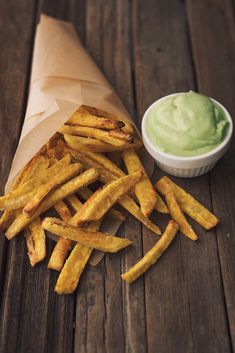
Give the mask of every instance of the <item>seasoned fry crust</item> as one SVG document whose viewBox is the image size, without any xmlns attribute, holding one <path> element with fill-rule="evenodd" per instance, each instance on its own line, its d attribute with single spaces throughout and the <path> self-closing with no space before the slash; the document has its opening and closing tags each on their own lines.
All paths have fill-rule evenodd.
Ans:
<svg viewBox="0 0 235 353">
<path fill-rule="evenodd" d="M 208 230 L 216 226 L 219 222 L 218 218 L 214 215 L 205 207 L 200 203 L 191 195 L 174 183 L 166 176 L 160 179 L 155 185 L 158 191 L 164 195 L 166 195 L 169 191 L 173 191 L 177 201 L 184 212 L 197 222 L 204 228 Z"/>
<path fill-rule="evenodd" d="M 118 251 L 128 246 L 132 243 L 130 240 L 124 238 L 120 238 L 107 233 L 93 232 L 70 225 L 60 220 L 55 218 L 48 217 L 43 219 L 42 226 L 43 228 L 57 235 L 62 236 L 67 239 L 69 239 L 80 243 L 80 244 L 106 252 L 110 252 L 113 253 Z"/>
<path fill-rule="evenodd" d="M 143 167 L 143 166 L 137 154 L 134 150 L 130 149 L 123 152 L 122 155 L 129 174 L 136 172 L 138 170 L 143 170 L 143 176 L 139 182 L 135 184 L 134 189 L 137 197 L 139 201 L 141 210 L 144 215 L 148 217 L 156 206 L 157 200 L 156 192 Z"/>
<path fill-rule="evenodd" d="M 40 205 L 32 217 L 27 217 L 25 214 L 21 213 L 15 220 L 7 231 L 6 234 L 7 238 L 10 239 L 16 235 L 28 225 L 36 218 L 51 207 L 52 207 L 60 201 L 76 192 L 79 188 L 87 185 L 95 181 L 98 177 L 98 173 L 95 169 L 91 168 L 74 178 L 69 181 L 56 190 L 46 198 Z"/>
<path fill-rule="evenodd" d="M 198 239 L 197 235 L 192 228 L 185 217 L 180 207 L 177 202 L 173 192 L 169 192 L 166 196 L 166 200 L 169 211 L 172 218 L 178 223 L 180 231 L 189 238 L 194 241 Z"/>
<path fill-rule="evenodd" d="M 141 275 L 149 269 L 152 265 L 156 263 L 159 258 L 169 246 L 172 242 L 175 237 L 176 233 L 177 233 L 178 227 L 177 223 L 172 220 L 170 220 L 164 233 L 158 242 L 146 253 L 144 257 L 131 268 L 128 271 L 121 275 L 122 279 L 129 283 L 131 283 L 138 279 Z"/>
</svg>

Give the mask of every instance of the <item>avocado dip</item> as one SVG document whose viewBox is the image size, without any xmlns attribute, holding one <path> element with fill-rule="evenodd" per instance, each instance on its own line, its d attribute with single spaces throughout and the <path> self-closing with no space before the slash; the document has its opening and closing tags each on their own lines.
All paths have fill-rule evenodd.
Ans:
<svg viewBox="0 0 235 353">
<path fill-rule="evenodd" d="M 208 152 L 216 148 L 224 139 L 228 131 L 229 123 L 222 108 L 208 97 L 191 91 L 170 96 L 156 104 L 149 113 L 146 126 L 148 134 L 152 143 L 163 152 L 177 156 L 186 157 L 197 156 Z"/>
</svg>

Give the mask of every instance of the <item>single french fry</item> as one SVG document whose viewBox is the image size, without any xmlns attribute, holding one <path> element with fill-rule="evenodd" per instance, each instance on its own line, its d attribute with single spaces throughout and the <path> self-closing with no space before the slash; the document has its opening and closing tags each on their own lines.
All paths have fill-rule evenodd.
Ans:
<svg viewBox="0 0 235 353">
<path fill-rule="evenodd" d="M 58 278 L 56 285 L 55 291 L 59 294 L 68 294 L 73 292 L 76 288 L 78 284 L 81 275 L 89 259 L 93 249 L 83 245 L 77 243 L 73 249 L 62 270 Z M 83 230 L 86 230 L 94 232 L 98 232 L 100 226 L 100 222 L 92 222 Z"/>
<path fill-rule="evenodd" d="M 198 239 L 198 238 L 192 227 L 190 225 L 184 215 L 180 207 L 177 202 L 173 192 L 170 192 L 166 194 L 166 200 L 169 211 L 172 218 L 178 223 L 180 231 L 189 238 L 194 241 Z"/>
<path fill-rule="evenodd" d="M 81 224 L 90 221 L 96 221 L 102 218 L 106 213 L 119 199 L 123 195 L 130 190 L 133 186 L 137 182 L 142 178 L 143 172 L 140 170 L 128 176 L 125 176 L 111 183 L 106 185 L 95 192 L 83 205 L 79 211 L 73 217 L 72 221 L 75 222 L 72 224 Z"/>
<path fill-rule="evenodd" d="M 137 219 L 147 227 L 145 228 L 147 228 L 153 232 L 158 235 L 160 235 L 162 234 L 160 228 L 152 222 L 151 221 L 150 219 L 145 216 L 144 215 L 133 199 L 128 195 L 123 195 L 119 200 L 119 204 L 135 217 Z"/>
<path fill-rule="evenodd" d="M 6 233 L 7 238 L 10 239 L 17 235 L 18 233 L 26 227 L 36 218 L 51 207 L 52 207 L 60 201 L 71 195 L 76 192 L 80 188 L 86 186 L 91 183 L 98 179 L 98 172 L 93 168 L 91 168 L 69 181 L 53 192 L 42 202 L 32 217 L 28 217 L 23 213 L 18 216 L 9 228 Z"/>
<path fill-rule="evenodd" d="M 46 239 L 44 230 L 41 225 L 41 221 L 40 217 L 38 217 L 28 226 L 25 232 L 26 245 L 27 245 L 28 250 L 28 254 L 31 266 L 35 266 L 36 264 L 44 259 L 46 255 Z"/>
<path fill-rule="evenodd" d="M 80 277 L 87 263 L 92 252 L 92 248 L 87 247 L 80 244 L 77 244 L 73 249 L 70 255 L 66 261 L 64 266 L 59 276 L 56 284 L 55 291 L 59 294 L 69 294 L 74 292 L 77 287 Z"/>
<path fill-rule="evenodd" d="M 111 136 L 125 141 L 129 143 L 133 143 L 134 142 L 134 138 L 133 135 L 127 133 L 120 129 L 116 129 L 114 130 L 110 130 L 109 132 L 109 136 Z"/>
<path fill-rule="evenodd" d="M 161 213 L 168 214 L 169 212 L 169 211 L 165 203 L 162 199 L 158 193 L 156 193 L 157 199 L 157 201 L 155 207 L 156 210 Z"/>
<path fill-rule="evenodd" d="M 109 215 L 109 216 L 120 220 L 123 221 L 126 219 L 126 215 L 122 212 L 118 210 L 117 209 L 112 207 L 108 212 L 107 215 Z M 92 195 L 93 194 L 91 190 L 86 187 L 79 189 L 77 193 L 85 201 L 87 201 Z"/>
<path fill-rule="evenodd" d="M 109 112 L 98 109 L 97 108 L 83 105 L 83 106 L 79 108 L 79 112 L 88 113 L 89 113 L 96 116 L 114 120 L 123 121 L 114 115 Z M 134 133 L 134 129 L 132 124 L 131 123 L 127 121 L 124 121 L 122 122 L 126 125 L 121 129 L 126 132 L 132 134 Z"/>
<path fill-rule="evenodd" d="M 56 218 L 46 217 L 42 223 L 42 227 L 47 230 L 55 234 L 74 241 L 86 246 L 106 252 L 115 253 L 133 243 L 129 240 L 124 238 L 120 238 L 112 235 L 108 233 L 85 231 L 83 229 L 75 227 L 64 222 Z"/>
<path fill-rule="evenodd" d="M 108 143 L 115 146 L 121 146 L 126 143 L 124 141 L 114 137 L 110 136 L 109 131 L 93 128 L 81 126 L 75 125 L 77 126 L 71 125 L 64 125 L 60 128 L 59 132 L 63 134 L 78 135 L 78 136 L 94 138 L 101 141 Z"/>
<path fill-rule="evenodd" d="M 172 220 L 170 220 L 164 233 L 160 239 L 144 256 L 144 257 L 131 268 L 128 271 L 121 275 L 122 279 L 129 283 L 131 283 L 135 281 L 154 264 L 155 264 L 160 257 L 169 246 L 172 242 L 175 237 L 176 233 L 177 233 L 178 227 L 177 223 Z"/>
<path fill-rule="evenodd" d="M 102 167 L 118 177 L 122 177 L 126 175 L 122 170 L 118 167 L 110 160 L 102 154 L 100 153 L 88 152 L 84 151 L 83 154 L 87 156 L 90 160 L 92 160 L 102 166 Z"/>
<path fill-rule="evenodd" d="M 78 111 L 73 114 L 73 116 L 65 123 L 68 125 L 78 125 L 88 127 L 92 127 L 105 130 L 111 130 L 120 128 L 124 126 L 125 124 L 121 121 L 106 118 L 100 117 L 98 117 L 89 113 L 83 113 Z"/>
<path fill-rule="evenodd" d="M 54 248 L 48 263 L 48 268 L 53 270 L 60 271 L 63 267 L 64 263 L 66 259 L 71 246 L 72 241 L 71 240 L 60 237 L 57 242 Z M 69 209 L 66 204 L 62 201 L 59 201 L 54 207 L 56 211 L 64 222 L 69 223 L 72 217 L 72 216 Z"/>
<path fill-rule="evenodd" d="M 73 177 L 75 177 L 82 169 L 82 165 L 79 163 L 75 163 L 77 164 L 72 164 L 68 166 L 68 167 L 61 171 L 61 173 L 56 176 L 45 184 L 41 185 L 38 189 L 37 192 L 30 200 L 23 209 L 22 213 L 25 213 L 29 217 L 33 215 L 40 204 L 43 200 L 49 193 L 50 192 L 58 187 Z"/>
<path fill-rule="evenodd" d="M 15 190 L 4 196 L 0 197 L 0 209 L 14 210 L 25 206 L 25 205 L 31 198 L 35 193 L 36 188 L 42 184 L 46 183 L 49 180 L 58 174 L 62 169 L 70 164 L 71 160 L 71 157 L 68 153 L 66 156 L 51 167 L 45 170 L 43 170 L 38 174 L 37 178 L 32 178 L 27 181 Z"/>
<path fill-rule="evenodd" d="M 139 201 L 141 210 L 144 215 L 148 217 L 156 206 L 157 200 L 156 192 L 143 167 L 143 166 L 137 154 L 134 150 L 130 149 L 122 152 L 123 159 L 126 166 L 129 174 L 136 172 L 138 170 L 143 170 L 143 176 L 139 182 L 135 184 L 134 189 L 136 195 Z"/>
<path fill-rule="evenodd" d="M 137 150 L 143 146 L 142 142 L 139 138 L 135 138 L 133 143 L 132 144 L 128 143 L 125 143 L 121 146 L 115 146 L 109 143 L 103 142 L 94 138 L 85 137 L 77 136 L 69 134 L 64 134 L 64 138 L 69 147 L 76 150 L 80 152 L 86 151 L 91 152 L 112 152 L 125 150 L 131 148 Z"/>
<path fill-rule="evenodd" d="M 174 183 L 167 177 L 165 176 L 158 181 L 155 186 L 159 192 L 165 196 L 169 191 L 173 191 L 177 201 L 183 211 L 202 226 L 204 229 L 208 230 L 214 227 L 219 223 L 219 219 L 200 203 L 191 195 L 183 189 Z"/>
</svg>

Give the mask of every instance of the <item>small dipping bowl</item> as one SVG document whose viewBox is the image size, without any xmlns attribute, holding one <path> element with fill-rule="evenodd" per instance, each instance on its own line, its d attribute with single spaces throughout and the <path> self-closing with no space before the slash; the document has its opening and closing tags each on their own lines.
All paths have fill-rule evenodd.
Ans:
<svg viewBox="0 0 235 353">
<path fill-rule="evenodd" d="M 156 146 L 152 142 L 147 132 L 146 126 L 148 121 L 149 113 L 155 106 L 169 97 L 176 96 L 182 93 L 175 93 L 163 97 L 153 103 L 146 111 L 143 117 L 142 122 L 142 136 L 145 147 L 151 156 L 154 158 L 155 162 L 162 170 L 171 175 L 188 178 L 202 175 L 206 173 L 212 169 L 218 161 L 225 153 L 228 149 L 232 137 L 233 127 L 233 123 L 231 117 L 229 113 L 224 106 L 214 99 L 210 98 L 213 102 L 217 104 L 223 111 L 229 123 L 227 133 L 223 141 L 215 148 L 209 152 L 197 156 L 189 157 L 185 157 L 177 156 L 166 153 L 162 151 Z"/>
</svg>

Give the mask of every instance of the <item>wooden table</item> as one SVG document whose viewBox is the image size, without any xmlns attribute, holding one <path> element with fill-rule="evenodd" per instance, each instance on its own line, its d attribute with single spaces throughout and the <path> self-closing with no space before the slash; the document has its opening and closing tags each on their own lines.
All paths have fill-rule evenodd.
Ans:
<svg viewBox="0 0 235 353">
<path fill-rule="evenodd" d="M 173 178 L 181 185 L 189 190 L 221 219 L 221 224 L 214 230 L 206 232 L 192 222 L 201 239 L 196 244 L 180 234 L 159 262 L 142 278 L 130 286 L 121 281 L 120 272 L 128 268 L 154 244 L 155 237 L 130 216 L 119 231 L 136 243 L 134 249 L 115 255 L 107 255 L 96 268 L 88 267 L 83 276 L 76 294 L 68 296 L 57 296 L 54 291 L 57 274 L 47 270 L 47 260 L 32 269 L 29 264 L 23 237 L 19 236 L 9 243 L 2 235 L 0 239 L 0 272 L 1 302 L 0 353 L 52 353 L 104 353 L 225 353 L 235 350 L 235 140 L 233 139 L 230 150 L 211 173 L 201 177 L 186 180 Z M 26 107 L 35 29 L 38 17 L 41 11 L 58 18 L 72 21 L 88 51 L 116 89 L 128 109 L 139 124 L 145 110 L 151 102 L 166 94 L 193 89 L 213 97 L 223 103 L 231 113 L 235 112 L 235 29 L 233 7 L 235 3 L 231 0 L 115 0 L 47 0 L 43 4 L 35 0 L 7 0 L 0 3 L 0 90 L 1 192 L 4 187 L 20 134 Z M 156 215 L 157 220 L 162 226 L 166 223 L 163 216 Z M 158 179 L 163 173 L 157 169 L 152 180 Z M 52 249 L 52 241 L 48 241 L 48 255 Z"/>
</svg>

